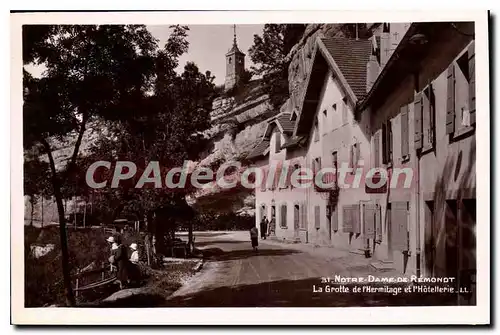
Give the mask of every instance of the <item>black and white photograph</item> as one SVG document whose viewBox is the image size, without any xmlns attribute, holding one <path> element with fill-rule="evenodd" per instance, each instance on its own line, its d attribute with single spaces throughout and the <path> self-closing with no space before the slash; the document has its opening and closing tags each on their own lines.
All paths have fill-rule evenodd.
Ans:
<svg viewBox="0 0 500 335">
<path fill-rule="evenodd" d="M 148 324 L 157 315 L 161 324 L 197 324 L 215 312 L 212 321 L 224 322 L 223 314 L 230 311 L 250 324 L 282 322 L 288 312 L 289 325 L 309 317 L 319 322 L 313 308 L 324 308 L 322 323 L 372 324 L 367 315 L 380 317 L 378 324 L 411 322 L 454 323 L 488 323 L 490 306 L 489 101 L 488 11 L 427 13 L 328 13 L 214 12 L 116 13 L 112 20 L 104 13 L 11 13 L 12 59 L 12 223 L 12 323 L 26 324 Z"/>
</svg>

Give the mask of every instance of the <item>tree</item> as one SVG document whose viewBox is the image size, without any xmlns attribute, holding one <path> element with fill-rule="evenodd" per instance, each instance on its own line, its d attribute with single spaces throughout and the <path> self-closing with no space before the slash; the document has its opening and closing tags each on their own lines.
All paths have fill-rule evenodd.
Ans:
<svg viewBox="0 0 500 335">
<path fill-rule="evenodd" d="M 164 236 L 172 236 L 178 221 L 185 221 L 192 216 L 184 197 L 191 189 L 182 189 L 174 192 L 165 188 L 155 188 L 150 184 L 136 190 L 135 186 L 142 173 L 150 161 L 157 161 L 162 169 L 162 180 L 168 169 L 181 167 L 185 160 L 197 160 L 206 143 L 202 132 L 210 127 L 210 113 L 215 92 L 214 78 L 210 72 L 201 73 L 195 63 L 186 63 L 183 73 L 178 74 L 175 70 L 178 65 L 178 59 L 187 49 L 188 45 L 186 39 L 188 27 L 175 26 L 165 46 L 157 52 L 154 62 L 154 70 L 155 76 L 151 94 L 135 106 L 142 113 L 131 113 L 115 122 L 115 133 L 120 135 L 101 139 L 92 150 L 92 154 L 88 158 L 88 164 L 97 160 L 126 160 L 135 162 L 138 171 L 134 178 L 121 182 L 118 189 L 101 189 L 96 191 L 103 201 L 101 203 L 109 208 L 108 220 L 114 220 L 117 216 L 125 213 L 144 218 L 150 233 L 155 235 L 158 242 L 162 242 Z M 80 178 L 84 178 L 83 172 Z"/>
<path fill-rule="evenodd" d="M 76 134 L 74 148 L 65 170 L 70 175 L 76 164 L 83 136 L 89 121 L 97 117 L 116 118 L 130 111 L 134 104 L 141 101 L 150 87 L 153 67 L 153 54 L 157 46 L 156 42 L 144 26 L 134 25 L 98 25 L 49 26 L 27 25 L 23 27 L 23 63 L 45 64 L 46 70 L 42 78 L 35 78 L 24 70 L 24 104 L 23 108 L 24 144 L 25 149 L 29 149 L 36 145 L 41 145 L 48 157 L 53 194 L 57 205 L 60 229 L 62 270 L 66 294 L 66 303 L 72 307 L 75 303 L 71 283 L 66 234 L 66 222 L 61 188 L 67 175 L 58 173 L 59 169 L 52 153 L 54 149 L 53 140 L 65 138 L 68 134 Z"/>
<path fill-rule="evenodd" d="M 265 88 L 269 93 L 271 105 L 277 110 L 282 105 L 289 96 L 288 87 L 288 68 L 290 61 L 286 57 L 293 47 L 301 38 L 306 26 L 305 24 L 265 24 L 262 36 L 254 34 L 254 43 L 249 50 L 249 54 L 253 63 L 256 65 L 251 68 L 256 75 L 262 76 L 262 80 Z"/>
<path fill-rule="evenodd" d="M 29 196 L 30 200 L 31 209 L 30 222 L 30 226 L 33 226 L 33 221 L 34 209 L 39 197 L 48 197 L 52 192 L 50 184 L 50 173 L 48 163 L 39 160 L 37 156 L 32 157 L 26 157 L 24 165 L 24 176 L 23 180 L 24 184 L 24 195 Z"/>
</svg>

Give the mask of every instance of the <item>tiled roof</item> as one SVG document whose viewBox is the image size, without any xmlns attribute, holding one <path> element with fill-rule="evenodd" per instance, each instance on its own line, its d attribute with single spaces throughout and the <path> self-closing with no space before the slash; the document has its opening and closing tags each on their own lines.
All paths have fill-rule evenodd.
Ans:
<svg viewBox="0 0 500 335">
<path fill-rule="evenodd" d="M 276 121 L 279 123 L 282 128 L 284 133 L 292 133 L 294 128 L 294 124 L 290 119 L 290 114 L 286 113 L 281 113 L 283 114 L 279 114 L 276 118 Z"/>
<path fill-rule="evenodd" d="M 372 49 L 372 42 L 369 40 L 359 40 L 343 38 L 323 38 L 321 40 L 339 68 L 345 78 L 351 89 L 358 99 L 362 99 L 366 94 L 366 74 L 367 70 L 366 66 Z"/>
<path fill-rule="evenodd" d="M 249 159 L 251 159 L 259 157 L 263 155 L 266 150 L 269 146 L 271 141 L 263 139 L 253 150 L 246 158 Z"/>
</svg>

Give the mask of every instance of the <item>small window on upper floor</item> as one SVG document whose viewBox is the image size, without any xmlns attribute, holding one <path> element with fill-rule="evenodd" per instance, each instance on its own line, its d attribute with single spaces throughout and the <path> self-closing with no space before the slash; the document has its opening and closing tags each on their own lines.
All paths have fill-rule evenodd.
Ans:
<svg viewBox="0 0 500 335">
<path fill-rule="evenodd" d="M 323 123 L 322 121 L 323 134 L 326 134 L 328 130 L 328 111 L 325 109 L 323 112 Z"/>
</svg>

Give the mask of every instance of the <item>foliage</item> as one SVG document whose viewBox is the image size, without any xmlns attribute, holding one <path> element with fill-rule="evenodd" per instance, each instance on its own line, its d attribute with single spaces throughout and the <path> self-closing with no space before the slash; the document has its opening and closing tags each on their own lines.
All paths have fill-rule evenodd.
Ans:
<svg viewBox="0 0 500 335">
<path fill-rule="evenodd" d="M 214 211 L 205 211 L 197 213 L 193 220 L 193 229 L 196 230 L 224 231 L 239 230 L 249 230 L 255 223 L 255 217 L 248 215 L 239 215 L 233 212 L 227 213 L 218 213 Z"/>
<path fill-rule="evenodd" d="M 248 51 L 252 61 L 255 65 L 251 68 L 254 74 L 261 76 L 265 88 L 269 93 L 271 105 L 277 110 L 289 96 L 288 89 L 288 68 L 290 61 L 286 57 L 296 42 L 301 38 L 306 26 L 303 24 L 265 24 L 262 36 L 254 35 L 254 43 Z"/>
</svg>

